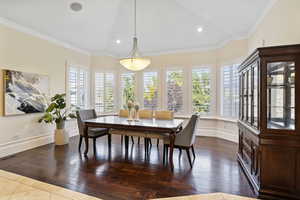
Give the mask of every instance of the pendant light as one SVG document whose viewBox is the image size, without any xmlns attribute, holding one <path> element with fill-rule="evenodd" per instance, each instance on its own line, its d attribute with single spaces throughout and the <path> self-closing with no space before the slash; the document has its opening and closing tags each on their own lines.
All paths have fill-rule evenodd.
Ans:
<svg viewBox="0 0 300 200">
<path fill-rule="evenodd" d="M 139 71 L 144 69 L 149 66 L 151 62 L 150 59 L 144 58 L 142 57 L 138 51 L 138 41 L 136 32 L 136 17 L 137 19 L 136 10 L 136 0 L 134 0 L 134 32 L 133 43 L 133 47 L 129 57 L 128 58 L 124 58 L 120 60 L 120 64 L 129 70 L 134 71 Z"/>
</svg>

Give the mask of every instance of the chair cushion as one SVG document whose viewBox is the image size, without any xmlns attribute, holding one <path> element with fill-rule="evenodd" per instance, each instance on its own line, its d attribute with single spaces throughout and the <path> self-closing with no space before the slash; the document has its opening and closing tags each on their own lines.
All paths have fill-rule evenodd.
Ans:
<svg viewBox="0 0 300 200">
<path fill-rule="evenodd" d="M 108 129 L 104 128 L 89 128 L 88 131 L 88 135 L 91 137 L 97 137 L 102 136 L 108 134 Z"/>
<path fill-rule="evenodd" d="M 169 134 L 165 133 L 147 133 L 146 137 L 148 138 L 157 139 L 164 139 L 167 138 L 165 139 L 169 138 Z"/>
<path fill-rule="evenodd" d="M 132 131 L 122 130 L 112 129 L 111 131 L 110 129 L 110 134 L 125 135 L 130 136 L 145 137 L 146 137 L 146 132 L 138 131 Z"/>
</svg>

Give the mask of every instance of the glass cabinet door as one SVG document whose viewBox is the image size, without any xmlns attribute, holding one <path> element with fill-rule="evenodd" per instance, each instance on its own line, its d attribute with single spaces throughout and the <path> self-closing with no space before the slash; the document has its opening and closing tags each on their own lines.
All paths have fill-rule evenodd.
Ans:
<svg viewBox="0 0 300 200">
<path fill-rule="evenodd" d="M 269 129 L 284 129 L 295 130 L 295 62 L 271 62 L 267 64 L 267 106 L 268 104 L 267 111 L 267 120 Z"/>
<path fill-rule="evenodd" d="M 247 119 L 248 123 L 251 124 L 252 124 L 252 71 L 250 67 L 250 71 L 249 69 L 247 73 L 248 77 L 248 89 L 247 87 L 248 93 L 248 101 L 247 105 L 248 103 Z"/>
<path fill-rule="evenodd" d="M 248 97 L 247 92 L 247 73 L 243 73 L 243 120 L 246 121 L 247 119 L 247 109 L 248 105 L 247 102 L 248 104 L 247 97 Z"/>
<path fill-rule="evenodd" d="M 256 65 L 253 65 L 253 124 L 257 129 L 258 127 L 258 115 L 259 109 L 258 110 L 259 103 L 258 105 L 259 92 L 259 88 L 258 70 L 258 64 L 254 64 Z"/>
</svg>

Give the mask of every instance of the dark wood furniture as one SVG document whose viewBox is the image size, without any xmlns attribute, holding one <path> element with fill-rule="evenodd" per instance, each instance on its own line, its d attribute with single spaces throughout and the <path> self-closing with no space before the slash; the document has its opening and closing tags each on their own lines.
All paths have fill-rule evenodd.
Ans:
<svg viewBox="0 0 300 200">
<path fill-rule="evenodd" d="M 79 151 L 81 150 L 82 138 L 83 140 L 84 134 L 84 120 L 92 119 L 97 117 L 96 112 L 94 109 L 91 109 L 87 110 L 82 110 L 76 111 L 77 123 L 79 131 L 79 137 L 80 135 L 79 142 L 79 146 L 78 144 Z M 89 128 L 87 131 L 87 139 L 89 139 L 89 138 L 93 140 L 93 146 L 94 154 L 96 151 L 96 139 L 103 136 L 108 136 L 108 143 L 110 148 L 111 140 L 111 135 L 109 134 L 109 130 L 106 128 Z"/>
<path fill-rule="evenodd" d="M 87 138 L 89 128 L 105 128 L 117 130 L 135 131 L 140 132 L 152 132 L 165 134 L 169 134 L 170 144 L 170 154 L 169 161 L 172 170 L 173 168 L 173 151 L 175 138 L 176 134 L 181 128 L 184 120 L 178 119 L 168 120 L 146 119 L 141 119 L 138 121 L 129 121 L 125 118 L 117 116 L 104 116 L 106 117 L 101 117 L 84 121 L 85 126 L 84 127 L 84 132 L 86 147 L 84 154 L 87 155 L 88 151 L 88 136 Z"/>
<path fill-rule="evenodd" d="M 283 199 L 300 199 L 300 97 L 300 45 L 291 45 L 287 46 L 283 46 L 260 48 L 250 55 L 241 65 L 239 70 L 240 92 L 240 110 L 238 126 L 239 126 L 239 141 L 238 160 L 249 180 L 260 198 Z"/>
</svg>

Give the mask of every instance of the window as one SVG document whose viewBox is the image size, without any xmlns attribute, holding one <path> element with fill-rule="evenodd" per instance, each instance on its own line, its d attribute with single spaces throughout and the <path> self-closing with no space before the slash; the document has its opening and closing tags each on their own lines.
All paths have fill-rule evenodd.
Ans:
<svg viewBox="0 0 300 200">
<path fill-rule="evenodd" d="M 192 100 L 193 112 L 206 113 L 206 114 L 210 112 L 211 92 L 210 69 L 208 68 L 198 68 L 192 70 Z"/>
<path fill-rule="evenodd" d="M 183 70 L 171 70 L 167 71 L 167 81 L 166 85 L 167 89 L 167 109 L 176 112 L 182 112 L 183 110 L 183 82 L 184 84 Z"/>
<path fill-rule="evenodd" d="M 69 88 L 68 92 L 68 96 L 70 108 L 73 112 L 79 108 L 86 108 L 88 104 L 88 70 L 80 68 L 72 67 L 70 67 L 68 71 L 68 88 Z"/>
<path fill-rule="evenodd" d="M 222 80 L 222 86 L 221 84 L 222 92 L 222 103 L 221 115 L 225 117 L 229 117 L 236 118 L 238 117 L 239 94 L 239 90 L 238 71 L 238 66 L 240 65 L 234 65 L 230 66 L 224 66 L 222 69 L 222 74 L 221 72 Z"/>
<path fill-rule="evenodd" d="M 144 100 L 144 108 L 153 110 L 157 109 L 158 105 L 158 73 L 156 72 L 144 72 L 143 78 L 144 88 L 143 96 Z"/>
<path fill-rule="evenodd" d="M 111 113 L 113 112 L 115 107 L 114 100 L 114 74 L 112 73 L 95 73 L 95 109 L 97 113 Z"/>
<path fill-rule="evenodd" d="M 122 100 L 122 104 L 124 108 L 127 108 L 127 102 L 130 100 L 134 102 L 136 100 L 135 89 L 135 73 L 131 72 L 127 72 L 129 73 L 122 73 L 121 76 L 121 84 Z"/>
</svg>

